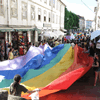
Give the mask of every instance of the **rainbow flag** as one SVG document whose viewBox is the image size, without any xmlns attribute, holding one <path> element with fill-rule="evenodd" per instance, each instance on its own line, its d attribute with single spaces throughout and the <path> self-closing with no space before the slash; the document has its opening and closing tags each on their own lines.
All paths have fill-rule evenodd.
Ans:
<svg viewBox="0 0 100 100">
<path fill-rule="evenodd" d="M 5 67 L 5 68 L 0 65 L 0 76 L 3 77 L 3 78 L 0 83 L 0 88 L 2 88 L 7 89 L 4 87 L 9 87 L 13 80 L 14 75 L 19 74 L 21 75 L 22 79 L 21 83 L 26 86 L 29 90 L 34 90 L 32 89 L 40 88 L 41 90 L 39 94 L 40 97 L 42 97 L 55 92 L 66 89 L 71 86 L 74 82 L 85 74 L 91 67 L 93 62 L 93 58 L 89 57 L 88 54 L 85 54 L 81 51 L 84 50 L 76 45 L 73 50 L 70 44 L 62 44 L 53 48 L 53 49 L 46 45 L 38 47 L 31 47 L 25 56 L 19 57 L 13 60 L 10 60 L 7 67 L 5 63 L 3 61 L 2 63 Z M 22 94 L 22 97 L 29 99 L 30 99 L 29 94 Z"/>
</svg>

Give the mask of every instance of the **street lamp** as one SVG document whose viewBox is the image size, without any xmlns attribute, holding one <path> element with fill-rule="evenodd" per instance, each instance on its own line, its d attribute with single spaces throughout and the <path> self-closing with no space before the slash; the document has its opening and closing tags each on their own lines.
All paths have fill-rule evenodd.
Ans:
<svg viewBox="0 0 100 100">
<path fill-rule="evenodd" d="M 69 18 L 66 19 L 69 20 Z"/>
</svg>

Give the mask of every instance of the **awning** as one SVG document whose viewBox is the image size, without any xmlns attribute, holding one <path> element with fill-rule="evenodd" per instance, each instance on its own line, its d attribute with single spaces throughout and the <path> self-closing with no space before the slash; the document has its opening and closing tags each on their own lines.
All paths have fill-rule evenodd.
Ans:
<svg viewBox="0 0 100 100">
<path fill-rule="evenodd" d="M 36 29 L 34 28 L 13 28 L 17 31 L 15 32 L 27 31 L 34 31 Z"/>
<path fill-rule="evenodd" d="M 0 27 L 0 32 L 7 32 L 14 31 L 14 29 L 12 28 L 6 27 L 2 27 L 1 29 Z"/>
<path fill-rule="evenodd" d="M 35 30 L 36 31 L 39 33 L 37 34 L 41 34 L 41 30 L 36 27 L 34 28 Z"/>
<path fill-rule="evenodd" d="M 97 30 L 91 33 L 91 40 L 92 40 L 100 35 L 100 29 Z"/>
<path fill-rule="evenodd" d="M 62 28 L 61 31 L 66 32 L 67 32 L 67 30 Z"/>
</svg>

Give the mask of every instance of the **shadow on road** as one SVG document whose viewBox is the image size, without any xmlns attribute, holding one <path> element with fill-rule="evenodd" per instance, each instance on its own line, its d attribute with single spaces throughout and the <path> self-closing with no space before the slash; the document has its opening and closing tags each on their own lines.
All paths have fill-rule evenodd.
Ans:
<svg viewBox="0 0 100 100">
<path fill-rule="evenodd" d="M 78 80 L 70 87 L 66 90 L 59 91 L 59 92 L 48 95 L 44 97 L 40 98 L 40 100 L 100 100 L 100 83 L 98 80 L 97 85 L 98 86 L 93 86 L 94 82 L 94 72 L 92 67 L 85 75 Z"/>
</svg>

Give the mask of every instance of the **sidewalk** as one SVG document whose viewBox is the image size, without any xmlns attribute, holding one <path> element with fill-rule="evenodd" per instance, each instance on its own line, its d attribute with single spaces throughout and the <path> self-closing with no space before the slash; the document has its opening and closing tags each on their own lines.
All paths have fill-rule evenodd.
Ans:
<svg viewBox="0 0 100 100">
<path fill-rule="evenodd" d="M 48 95 L 44 97 L 40 98 L 40 100 L 50 100 L 52 96 L 53 99 L 51 100 L 100 100 L 100 82 L 97 82 L 97 86 L 93 86 L 94 82 L 94 72 L 92 68 L 83 76 L 83 77 L 78 80 L 70 87 L 66 90 L 60 91 L 56 93 Z"/>
</svg>

